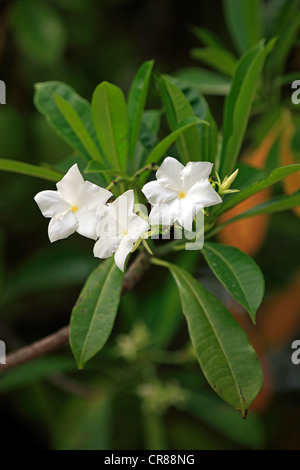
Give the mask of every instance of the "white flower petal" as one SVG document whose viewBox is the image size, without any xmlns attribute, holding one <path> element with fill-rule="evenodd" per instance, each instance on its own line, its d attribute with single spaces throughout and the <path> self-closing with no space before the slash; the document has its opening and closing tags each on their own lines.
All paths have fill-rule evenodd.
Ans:
<svg viewBox="0 0 300 470">
<path fill-rule="evenodd" d="M 94 251 L 94 256 L 97 257 L 105 259 L 113 255 L 113 254 L 117 249 L 120 243 L 120 238 L 119 238 L 113 237 L 115 238 L 101 238 L 95 243 L 93 253 Z"/>
<path fill-rule="evenodd" d="M 212 187 L 208 180 L 204 181 L 201 181 L 195 184 L 188 192 L 186 196 L 186 200 L 193 205 L 201 205 L 204 207 L 209 207 L 221 203 L 222 201 L 221 197 L 218 194 Z"/>
<path fill-rule="evenodd" d="M 182 172 L 182 178 L 184 190 L 187 191 L 194 185 L 198 182 L 203 180 L 207 180 L 212 170 L 213 164 L 209 162 L 188 162 Z"/>
<path fill-rule="evenodd" d="M 56 241 L 60 239 L 66 238 L 75 232 L 77 228 L 78 224 L 77 220 L 75 218 L 73 213 L 70 211 L 59 218 L 52 218 L 49 224 L 48 229 L 48 233 L 50 241 L 52 242 Z"/>
<path fill-rule="evenodd" d="M 169 226 L 173 224 L 176 219 L 176 215 L 178 214 L 179 209 L 179 198 L 167 203 L 159 205 L 154 205 L 151 210 L 149 217 L 149 221 L 151 225 L 160 225 Z"/>
<path fill-rule="evenodd" d="M 95 211 L 90 211 L 80 210 L 82 211 L 75 212 L 74 215 L 78 222 L 78 226 L 76 231 L 81 235 L 95 240 L 99 237 L 97 237 L 96 229 L 99 219 L 97 216 Z"/>
<path fill-rule="evenodd" d="M 178 192 L 161 185 L 158 181 L 151 181 L 143 186 L 142 191 L 148 200 L 151 204 L 162 204 L 171 200 L 172 200 L 178 196 Z"/>
<path fill-rule="evenodd" d="M 184 167 L 179 161 L 171 157 L 167 157 L 162 163 L 159 169 L 156 173 L 157 180 L 159 184 L 175 191 L 178 192 L 182 191 L 183 189 L 181 177 L 181 173 Z"/>
<path fill-rule="evenodd" d="M 115 220 L 116 220 L 119 227 L 117 230 L 122 235 L 123 230 L 128 230 L 128 214 L 133 214 L 134 202 L 134 190 L 128 190 L 116 199 L 113 203 L 109 205 L 114 213 Z"/>
<path fill-rule="evenodd" d="M 111 192 L 103 188 L 88 181 L 84 181 L 83 186 L 82 184 L 80 188 L 79 201 L 79 207 L 85 207 L 86 210 L 97 209 L 97 207 L 101 208 L 108 200 L 112 195 Z"/>
<path fill-rule="evenodd" d="M 192 227 L 193 221 L 194 218 L 197 213 L 202 207 L 201 205 L 194 205 L 190 203 L 187 199 L 184 199 L 180 201 L 180 211 L 178 211 L 176 219 L 183 228 L 189 231 L 192 231 Z"/>
<path fill-rule="evenodd" d="M 128 222 L 128 235 L 134 242 L 136 241 L 148 230 L 149 226 L 148 222 L 139 216 L 135 214 L 133 214 L 129 217 Z"/>
<path fill-rule="evenodd" d="M 122 271 L 124 271 L 124 267 L 127 255 L 130 253 L 133 247 L 133 241 L 128 237 L 123 237 L 118 247 L 118 248 L 115 253 L 114 258 L 116 264 L 118 268 Z"/>
<path fill-rule="evenodd" d="M 71 205 L 78 205 L 79 197 L 80 199 L 81 187 L 84 182 L 83 178 L 78 168 L 77 164 L 74 164 L 62 179 L 61 181 L 56 184 L 58 190 L 63 199 Z"/>
<path fill-rule="evenodd" d="M 70 205 L 63 200 L 60 195 L 57 191 L 46 190 L 38 193 L 34 198 L 39 207 L 39 208 L 44 216 L 47 217 L 61 216 L 70 209 Z"/>
</svg>

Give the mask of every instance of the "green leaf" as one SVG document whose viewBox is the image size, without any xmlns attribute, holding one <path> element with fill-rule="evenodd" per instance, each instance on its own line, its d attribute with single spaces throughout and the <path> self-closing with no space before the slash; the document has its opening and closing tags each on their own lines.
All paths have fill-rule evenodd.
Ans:
<svg viewBox="0 0 300 470">
<path fill-rule="evenodd" d="M 212 47 L 224 49 L 224 47 L 220 39 L 213 33 L 209 30 L 195 26 L 191 26 L 191 30 L 195 37 L 197 37 L 204 45 Z"/>
<path fill-rule="evenodd" d="M 54 93 L 54 98 L 58 108 L 86 150 L 89 155 L 95 160 L 102 164 L 102 167 L 105 167 L 105 163 L 98 149 L 89 133 L 83 123 L 81 117 L 77 113 L 75 109 L 62 97 Z"/>
<path fill-rule="evenodd" d="M 200 141 L 200 153 L 203 159 L 215 163 L 218 155 L 219 142 L 218 127 L 212 115 L 207 102 L 200 92 L 192 86 L 188 85 L 185 81 L 177 78 L 175 79 L 170 77 L 170 79 L 184 94 L 186 98 L 191 105 L 195 115 L 200 119 L 204 120 L 204 124 L 198 124 L 198 129 Z"/>
<path fill-rule="evenodd" d="M 178 129 L 173 132 L 163 139 L 157 145 L 148 156 L 145 163 L 158 162 L 160 158 L 164 155 L 167 150 L 175 140 L 177 140 L 180 135 L 188 129 L 196 124 L 202 122 L 205 122 L 195 117 L 191 117 L 186 119 L 181 123 L 179 124 Z"/>
<path fill-rule="evenodd" d="M 113 327 L 120 300 L 123 277 L 123 273 L 116 266 L 112 257 L 105 261 L 89 276 L 77 301 L 73 309 L 70 324 L 70 344 L 79 368 L 83 368 L 86 362 L 102 349 L 109 337 Z"/>
<path fill-rule="evenodd" d="M 188 85 L 194 88 L 201 93 L 205 95 L 227 95 L 230 90 L 230 86 L 231 82 L 230 78 L 212 71 L 200 68 L 194 67 L 188 67 L 181 69 L 177 70 L 174 74 L 175 76 Z"/>
<path fill-rule="evenodd" d="M 259 42 L 262 36 L 262 4 L 261 0 L 224 0 L 225 17 L 229 31 L 236 46 L 237 51 L 242 54 Z"/>
<path fill-rule="evenodd" d="M 249 313 L 253 322 L 255 323 L 255 316 L 263 298 L 264 292 L 264 278 L 257 264 L 247 255 L 235 247 L 222 245 L 217 243 L 210 243 L 206 242 L 202 248 L 202 252 L 210 268 L 219 280 L 236 301 L 242 305 Z"/>
<path fill-rule="evenodd" d="M 195 117 L 195 114 L 191 105 L 181 90 L 166 76 L 159 76 L 157 80 L 162 101 L 163 102 L 167 118 L 170 128 L 173 132 L 177 130 L 179 125 L 186 119 L 191 117 Z M 200 149 L 200 140 L 197 125 L 193 126 L 187 130 L 177 139 L 177 143 L 182 161 L 186 163 L 189 161 L 196 161 L 201 160 Z"/>
<path fill-rule="evenodd" d="M 234 170 L 244 136 L 252 104 L 262 69 L 267 55 L 272 49 L 274 45 L 274 40 L 271 40 L 264 48 L 263 41 L 253 48 L 248 51 L 242 58 L 237 67 L 230 92 L 226 99 L 223 126 L 223 139 L 221 155 L 220 167 L 219 171 L 221 178 L 231 174 Z"/>
<path fill-rule="evenodd" d="M 55 64 L 61 60 L 67 43 L 66 33 L 64 24 L 57 8 L 52 8 L 50 2 L 41 2 L 37 0 L 22 0 L 15 3 L 12 13 L 12 23 L 15 39 L 21 52 L 26 58 L 39 64 L 51 66 Z"/>
<path fill-rule="evenodd" d="M 192 58 L 199 60 L 210 66 L 216 70 L 227 75 L 231 77 L 234 75 L 235 68 L 237 63 L 235 58 L 230 52 L 225 49 L 214 47 L 208 47 L 206 48 L 195 48 L 191 49 L 190 54 Z"/>
<path fill-rule="evenodd" d="M 61 172 L 50 169 L 46 167 L 41 167 L 30 164 L 23 162 L 13 160 L 5 159 L 0 159 L 0 170 L 12 172 L 30 176 L 36 177 L 47 180 L 57 182 L 64 176 Z"/>
<path fill-rule="evenodd" d="M 124 95 L 120 88 L 105 81 L 97 86 L 93 94 L 91 108 L 92 106 L 92 114 L 94 123 L 100 144 L 106 158 L 110 165 L 123 171 L 126 171 L 128 150 L 128 121 L 127 106 Z"/>
<path fill-rule="evenodd" d="M 223 213 L 227 211 L 233 207 L 251 196 L 276 183 L 280 181 L 286 177 L 300 170 L 300 164 L 294 164 L 292 165 L 284 166 L 268 172 L 262 172 L 263 175 L 262 178 L 254 180 L 254 182 L 249 181 L 250 184 L 239 192 L 234 195 L 230 197 L 218 207 L 214 213 L 214 216 L 218 216 Z M 259 177 L 261 172 L 256 172 Z"/>
<path fill-rule="evenodd" d="M 48 82 L 35 84 L 35 91 L 34 102 L 36 107 L 45 117 L 49 123 L 54 129 L 59 136 L 63 138 L 66 142 L 88 161 L 92 158 L 72 127 L 66 119 L 59 108 L 55 99 L 55 95 L 58 95 L 68 102 L 69 104 L 80 118 L 89 135 L 90 135 L 96 146 L 99 146 L 97 139 L 96 133 L 92 119 L 90 105 L 88 101 L 82 98 L 69 86 L 57 81 L 52 81 Z"/>
<path fill-rule="evenodd" d="M 260 365 L 257 357 L 244 330 L 240 327 L 220 301 L 186 271 L 172 264 L 156 260 L 169 268 L 177 284 L 180 294 L 183 309 L 188 325 L 189 333 L 201 368 L 209 383 L 216 393 L 233 407 L 241 412 L 242 416 L 246 417 L 248 408 L 261 389 L 263 377 Z"/>
<path fill-rule="evenodd" d="M 278 39 L 275 50 L 272 52 L 267 60 L 266 66 L 266 70 L 270 78 L 273 79 L 276 75 L 280 82 L 280 76 L 284 71 L 287 59 L 296 40 L 300 22 L 299 7 L 299 0 L 289 0 L 281 1 L 279 4 L 277 0 L 275 4 L 271 0 L 266 6 L 266 10 L 265 21 L 267 28 L 268 37 L 278 37 Z M 293 80 L 291 79 L 288 83 L 290 84 Z"/>
<path fill-rule="evenodd" d="M 290 195 L 282 195 L 278 196 L 249 210 L 225 222 L 218 227 L 222 228 L 225 226 L 242 219 L 252 217 L 263 214 L 269 214 L 292 209 L 295 207 L 300 206 L 300 191 Z"/>
<path fill-rule="evenodd" d="M 149 84 L 154 61 L 146 61 L 139 69 L 130 87 L 128 98 L 128 109 L 129 131 L 129 157 L 132 161 L 134 158 L 136 145 L 138 140 L 142 116 L 146 101 Z"/>
</svg>

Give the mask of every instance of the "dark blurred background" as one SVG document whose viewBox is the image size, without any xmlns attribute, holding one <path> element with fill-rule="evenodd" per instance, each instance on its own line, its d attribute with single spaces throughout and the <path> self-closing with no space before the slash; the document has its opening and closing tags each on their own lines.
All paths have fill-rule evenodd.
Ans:
<svg viewBox="0 0 300 470">
<path fill-rule="evenodd" d="M 157 280 L 157 271 L 149 273 L 146 282 L 124 298 L 111 342 L 79 378 L 68 349 L 49 361 L 11 376 L 0 395 L 1 441 L 6 448 L 18 441 L 18 448 L 73 448 L 135 449 L 156 446 L 177 449 L 299 448 L 300 389 L 300 368 L 290 363 L 291 343 L 300 333 L 299 270 L 299 220 L 293 212 L 287 212 L 273 216 L 253 253 L 266 278 L 266 302 L 262 307 L 267 322 L 258 336 L 245 319 L 241 320 L 261 354 L 266 376 L 264 391 L 255 405 L 246 431 L 233 415 L 227 413 L 218 400 L 214 401 L 198 367 L 185 349 L 187 334 L 182 322 L 178 296 L 173 285 L 162 275 Z M 6 105 L 0 107 L 0 158 L 9 158 L 37 164 L 56 164 L 70 155 L 72 151 L 52 130 L 33 105 L 34 84 L 41 81 L 60 80 L 70 85 L 82 96 L 89 100 L 96 85 L 104 80 L 117 84 L 126 94 L 138 67 L 146 60 L 155 59 L 155 71 L 170 74 L 180 68 L 199 64 L 190 57 L 190 49 L 200 44 L 191 31 L 191 25 L 204 27 L 215 33 L 230 50 L 234 48 L 225 24 L 222 1 L 122 0 L 19 0 L 0 2 L 0 77 L 7 85 Z M 0 336 L 11 350 L 45 336 L 68 323 L 71 311 L 86 277 L 98 263 L 91 257 L 92 241 L 76 236 L 50 246 L 47 235 L 47 220 L 42 217 L 33 199 L 36 192 L 54 187 L 51 183 L 24 176 L 1 172 L 0 177 L 0 287 L 2 294 L 0 305 Z M 159 318 L 153 318 L 162 306 L 172 312 L 177 323 L 173 339 L 164 341 L 170 353 L 179 349 L 187 353 L 186 368 L 162 362 L 157 371 L 157 382 L 150 384 L 135 371 L 145 361 L 144 350 L 152 344 L 151 329 L 159 331 Z M 198 412 L 181 409 L 180 389 L 183 385 L 204 392 L 198 401 Z M 219 291 L 205 265 L 192 258 L 189 263 L 211 290 Z M 218 125 L 222 123 L 224 96 L 207 96 L 208 101 Z M 299 71 L 299 43 L 288 57 L 287 72 Z M 152 82 L 147 107 L 153 108 L 162 106 Z M 130 356 L 128 341 L 136 342 L 139 362 Z M 248 134 L 247 143 L 252 152 L 255 144 Z M 120 351 L 128 353 L 127 361 L 120 357 Z M 276 305 L 277 311 L 276 322 L 272 320 Z M 244 315 L 233 307 L 232 314 Z M 100 391 L 94 400 L 93 389 Z M 152 282 L 152 293 L 146 286 Z M 281 333 L 286 321 L 289 326 Z M 208 414 L 201 412 L 207 406 Z"/>
</svg>

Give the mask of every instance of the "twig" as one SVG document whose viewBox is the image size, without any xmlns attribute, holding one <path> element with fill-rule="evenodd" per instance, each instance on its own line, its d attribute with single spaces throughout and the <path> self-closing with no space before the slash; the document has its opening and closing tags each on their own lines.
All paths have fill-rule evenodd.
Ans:
<svg viewBox="0 0 300 470">
<path fill-rule="evenodd" d="M 0 372 L 13 368 L 21 364 L 26 363 L 32 360 L 43 356 L 49 353 L 68 345 L 69 339 L 69 326 L 65 326 L 56 332 L 46 337 L 7 355 L 6 364 L 0 365 Z M 135 260 L 130 266 L 123 279 L 122 291 L 122 295 L 134 287 L 134 286 L 142 276 L 149 266 L 149 255 L 143 252 L 139 254 Z"/>
</svg>

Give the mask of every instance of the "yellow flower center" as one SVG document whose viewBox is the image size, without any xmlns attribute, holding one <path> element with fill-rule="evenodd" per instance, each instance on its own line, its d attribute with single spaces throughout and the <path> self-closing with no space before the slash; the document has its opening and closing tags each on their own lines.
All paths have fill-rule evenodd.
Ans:
<svg viewBox="0 0 300 470">
<path fill-rule="evenodd" d="M 127 230 L 123 230 L 123 233 L 122 234 L 124 238 L 128 233 L 128 231 Z"/>
<path fill-rule="evenodd" d="M 75 205 L 76 206 L 72 206 L 71 210 L 73 211 L 71 212 L 77 212 L 78 211 L 78 207 Z"/>
<path fill-rule="evenodd" d="M 186 197 L 186 193 L 182 191 L 183 192 L 180 192 L 178 197 L 181 199 L 185 198 Z"/>
</svg>

